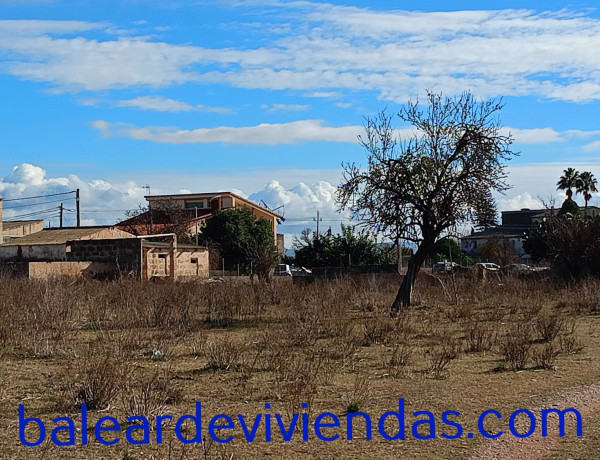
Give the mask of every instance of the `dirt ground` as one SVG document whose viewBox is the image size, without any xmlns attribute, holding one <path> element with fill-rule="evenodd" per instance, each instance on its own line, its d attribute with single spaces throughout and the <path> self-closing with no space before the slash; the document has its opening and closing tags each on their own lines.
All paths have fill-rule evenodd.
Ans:
<svg viewBox="0 0 600 460">
<path fill-rule="evenodd" d="M 144 283 L 128 280 L 105 282 L 60 279 L 43 282 L 0 278 L 0 458 L 63 459 L 243 459 L 256 457 L 335 459 L 343 458 L 486 459 L 494 458 L 579 459 L 596 458 L 600 442 L 600 283 L 590 281 L 565 287 L 548 280 L 506 278 L 484 281 L 466 278 L 419 278 L 413 306 L 398 317 L 390 317 L 389 308 L 399 282 L 396 276 L 365 277 L 300 285 L 280 281 L 271 286 L 236 283 Z M 196 402 L 202 402 L 202 443 L 183 444 L 177 437 L 176 419 L 196 412 Z M 24 446 L 20 439 L 19 405 L 24 405 L 25 417 L 39 418 L 46 427 L 45 440 L 35 447 Z M 576 423 L 568 416 L 564 436 L 559 436 L 557 417 L 549 417 L 547 437 L 541 437 L 541 410 L 575 408 L 582 414 L 582 436 L 577 436 Z M 510 434 L 510 415 L 519 408 L 529 410 L 537 420 L 532 436 L 520 439 Z M 404 439 L 384 440 L 379 423 L 381 415 L 391 410 L 403 413 Z M 51 439 L 52 429 L 67 424 L 53 419 L 66 416 L 74 421 L 75 446 L 59 446 Z M 115 417 L 122 430 L 102 432 L 105 440 L 121 439 L 110 447 L 96 442 L 93 426 L 101 417 Z M 211 440 L 211 419 L 222 413 L 232 418 L 234 429 L 213 428 L 213 437 L 233 439 L 222 444 Z M 126 421 L 133 414 L 149 420 L 148 444 L 133 445 L 130 441 L 142 441 L 144 432 Z M 484 437 L 477 426 L 480 413 L 492 409 L 503 417 L 488 416 L 482 426 L 489 433 L 506 433 L 494 441 Z M 396 417 L 388 415 L 382 429 L 392 438 L 401 430 Z M 81 403 L 88 407 L 88 445 L 82 445 Z M 513 420 L 517 432 L 526 433 L 532 424 L 524 412 Z M 198 435 L 190 418 L 178 428 L 188 439 Z M 33 444 L 41 436 L 33 422 L 24 431 L 25 439 Z M 239 421 L 241 414 L 250 432 L 258 414 L 262 414 L 250 443 Z M 162 443 L 157 443 L 156 417 L 171 415 L 174 421 L 161 423 Z M 297 423 L 289 442 L 283 439 L 280 422 L 286 432 L 295 418 Z M 353 438 L 348 440 L 348 413 L 353 413 Z M 70 441 L 69 431 L 63 429 L 54 441 Z M 319 440 L 314 425 L 321 423 L 320 434 L 336 440 Z M 304 420 L 308 420 L 308 440 L 303 440 Z M 271 424 L 271 440 L 267 440 L 267 417 Z M 214 424 L 223 426 L 228 421 L 223 417 Z"/>
</svg>

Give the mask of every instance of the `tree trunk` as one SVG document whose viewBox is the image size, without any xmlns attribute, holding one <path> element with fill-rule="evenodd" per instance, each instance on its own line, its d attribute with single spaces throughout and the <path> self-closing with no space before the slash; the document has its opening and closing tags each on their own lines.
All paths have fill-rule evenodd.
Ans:
<svg viewBox="0 0 600 460">
<path fill-rule="evenodd" d="M 434 240 L 428 240 L 422 242 L 419 246 L 415 254 L 412 255 L 408 261 L 406 274 L 398 291 L 391 308 L 391 314 L 396 315 L 402 307 L 410 307 L 412 294 L 417 275 L 434 245 Z"/>
</svg>

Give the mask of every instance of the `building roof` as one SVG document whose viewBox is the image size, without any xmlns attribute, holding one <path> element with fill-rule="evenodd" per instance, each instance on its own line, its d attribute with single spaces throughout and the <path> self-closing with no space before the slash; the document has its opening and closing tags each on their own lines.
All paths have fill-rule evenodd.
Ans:
<svg viewBox="0 0 600 460">
<path fill-rule="evenodd" d="M 160 209 L 153 209 L 151 218 L 150 215 L 150 211 L 146 211 L 125 220 L 117 223 L 116 226 L 122 229 L 128 226 L 146 226 L 151 224 L 156 226 L 165 225 L 173 225 L 173 219 L 171 214 Z M 191 226 L 211 216 L 213 212 L 211 209 L 176 209 L 177 217 L 181 219 L 180 225 L 185 226 Z"/>
<path fill-rule="evenodd" d="M 463 236 L 462 239 L 478 239 L 487 238 L 495 236 L 506 237 L 523 237 L 523 232 L 515 231 L 515 228 L 508 228 L 500 226 L 491 228 L 476 232 L 471 235 Z"/>
<path fill-rule="evenodd" d="M 3 221 L 3 225 L 4 231 L 9 231 L 23 226 L 24 225 L 32 224 L 41 223 L 43 224 L 44 220 L 42 219 L 38 219 L 40 220 L 23 220 L 7 221 Z"/>
<path fill-rule="evenodd" d="M 104 230 L 115 230 L 120 233 L 125 233 L 120 230 L 116 230 L 114 226 L 89 226 L 85 227 L 46 228 L 42 230 L 1 245 L 2 246 L 42 245 L 45 244 L 63 244 L 70 240 L 89 239 L 93 239 L 94 235 L 98 234 Z"/>
<path fill-rule="evenodd" d="M 219 192 L 194 193 L 186 194 L 157 195 L 149 195 L 144 197 L 147 201 L 156 200 L 181 199 L 208 198 L 215 198 L 224 195 L 230 195 L 236 199 L 244 202 L 265 212 L 270 214 L 279 219 L 283 219 L 283 216 L 266 207 L 259 204 L 253 201 L 243 197 L 233 192 L 227 191 L 223 191 Z"/>
</svg>

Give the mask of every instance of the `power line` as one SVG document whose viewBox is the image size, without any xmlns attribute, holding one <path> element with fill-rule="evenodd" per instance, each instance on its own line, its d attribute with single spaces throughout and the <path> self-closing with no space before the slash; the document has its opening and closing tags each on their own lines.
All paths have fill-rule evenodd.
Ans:
<svg viewBox="0 0 600 460">
<path fill-rule="evenodd" d="M 65 195 L 71 194 L 77 192 L 74 190 L 72 191 L 59 193 L 43 195 L 28 197 L 19 198 L 11 199 L 5 199 L 2 201 L 7 202 L 16 201 L 32 199 L 49 197 Z"/>
<path fill-rule="evenodd" d="M 37 216 L 35 215 L 45 214 L 59 210 L 59 207 L 53 207 L 55 208 L 51 208 L 44 210 L 38 211 L 20 215 L 15 216 L 11 216 L 8 218 L 13 219 L 18 219 L 28 217 Z"/>
<path fill-rule="evenodd" d="M 26 207 L 30 207 L 48 204 L 61 202 L 64 200 L 50 200 L 52 201 L 48 201 L 37 203 L 23 205 L 11 206 L 4 207 L 4 210 L 15 209 L 23 208 Z"/>
</svg>

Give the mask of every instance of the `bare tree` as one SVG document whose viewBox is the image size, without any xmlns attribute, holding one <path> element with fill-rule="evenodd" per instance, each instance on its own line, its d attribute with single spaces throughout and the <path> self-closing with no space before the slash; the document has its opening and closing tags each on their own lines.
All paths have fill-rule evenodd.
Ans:
<svg viewBox="0 0 600 460">
<path fill-rule="evenodd" d="M 512 141 L 510 135 L 503 135 L 496 115 L 503 105 L 497 100 L 477 101 L 468 91 L 454 98 L 448 98 L 428 91 L 425 108 L 417 100 L 402 107 L 398 114 L 399 119 L 415 128 L 413 135 L 404 140 L 397 139 L 392 116 L 382 112 L 376 117 L 365 119 L 365 136 L 359 136 L 359 141 L 366 151 L 368 164 L 365 170 L 352 163 L 344 164 L 344 179 L 338 190 L 338 199 L 342 207 L 350 210 L 354 217 L 375 230 L 392 237 L 402 233 L 404 239 L 417 243 L 417 249 L 408 262 L 407 272 L 392 305 L 393 314 L 410 304 L 416 276 L 436 241 L 444 231 L 456 225 L 473 220 L 473 212 L 482 197 L 491 190 L 502 192 L 508 189 L 503 162 L 515 155 L 509 148 Z"/>
<path fill-rule="evenodd" d="M 196 229 L 194 225 L 195 218 L 193 209 L 185 209 L 180 206 L 173 200 L 161 200 L 155 202 L 153 208 L 138 205 L 138 209 L 126 211 L 125 215 L 127 219 L 117 224 L 118 227 L 135 235 L 147 235 L 169 233 L 175 233 L 180 243 L 192 244 L 194 240 L 193 236 Z"/>
</svg>

